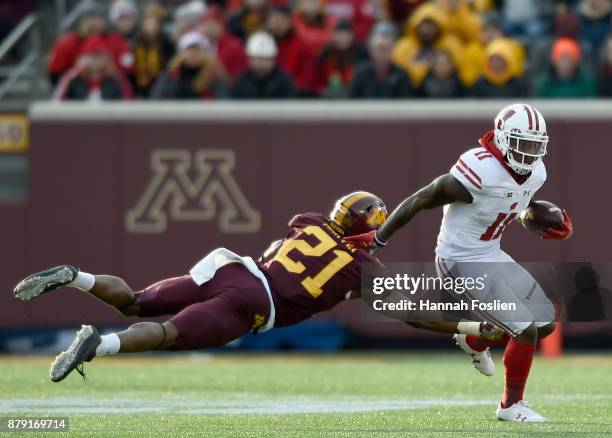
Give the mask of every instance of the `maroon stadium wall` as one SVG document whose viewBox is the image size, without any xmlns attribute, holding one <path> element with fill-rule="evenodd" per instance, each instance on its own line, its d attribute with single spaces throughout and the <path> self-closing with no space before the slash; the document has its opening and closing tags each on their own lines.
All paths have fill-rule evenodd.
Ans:
<svg viewBox="0 0 612 438">
<path fill-rule="evenodd" d="M 0 277 L 1 328 L 75 325 L 85 320 L 98 324 L 124 324 L 122 317 L 81 293 L 68 291 L 55 295 L 52 308 L 48 297 L 26 304 L 15 301 L 9 292 L 17 280 L 26 273 L 64 263 L 72 263 L 90 272 L 118 274 L 138 289 L 161 278 L 185 274 L 195 262 L 213 248 L 223 245 L 241 254 L 258 255 L 271 240 L 284 236 L 287 221 L 295 212 L 329 210 L 338 196 L 361 188 L 382 196 L 391 208 L 434 177 L 447 171 L 465 149 L 477 146 L 478 137 L 490 128 L 492 114 L 503 104 L 489 104 L 468 117 L 462 108 L 441 111 L 439 107 L 385 107 L 356 110 L 354 106 L 326 106 L 317 111 L 266 106 L 246 110 L 242 107 L 221 106 L 222 110 L 165 106 L 148 109 L 120 106 L 97 110 L 83 106 L 60 108 L 48 105 L 35 107 L 32 114 L 28 205 L 0 206 L 3 261 Z M 540 241 L 514 223 L 506 233 L 502 246 L 519 260 L 608 260 L 612 229 L 602 218 L 612 217 L 612 204 L 607 203 L 612 152 L 608 139 L 610 120 L 598 113 L 593 118 L 579 112 L 569 116 L 551 107 L 549 116 L 550 152 L 547 158 L 548 182 L 535 198 L 547 199 L 569 210 L 577 232 L 568 242 Z M 393 240 L 382 256 L 386 260 L 431 260 L 442 210 L 424 212 Z M 353 327 L 362 327 L 361 316 L 347 303 L 332 315 Z M 373 329 L 390 334 L 406 333 L 395 324 L 384 324 Z"/>
</svg>

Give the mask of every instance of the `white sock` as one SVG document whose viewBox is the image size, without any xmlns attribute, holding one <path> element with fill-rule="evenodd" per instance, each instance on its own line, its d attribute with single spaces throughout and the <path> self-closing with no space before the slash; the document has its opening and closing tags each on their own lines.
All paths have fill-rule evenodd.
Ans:
<svg viewBox="0 0 612 438">
<path fill-rule="evenodd" d="M 110 334 L 101 336 L 101 341 L 100 345 L 96 348 L 96 357 L 117 354 L 120 349 L 120 340 L 116 333 L 112 333 Z"/>
<path fill-rule="evenodd" d="M 72 282 L 67 285 L 73 287 L 74 287 L 82 290 L 88 292 L 92 289 L 95 284 L 95 276 L 91 274 L 84 272 L 80 271 Z"/>
<path fill-rule="evenodd" d="M 481 335 L 480 328 L 480 322 L 477 322 L 465 320 L 462 320 L 458 323 L 457 328 L 458 332 L 462 334 L 479 336 Z"/>
</svg>

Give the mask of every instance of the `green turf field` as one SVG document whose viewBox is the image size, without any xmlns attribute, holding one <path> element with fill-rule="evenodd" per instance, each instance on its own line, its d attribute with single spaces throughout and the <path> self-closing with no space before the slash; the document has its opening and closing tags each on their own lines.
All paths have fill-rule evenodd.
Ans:
<svg viewBox="0 0 612 438">
<path fill-rule="evenodd" d="M 26 359 L 9 357 L 0 360 L 0 417 L 15 414 L 68 416 L 72 436 L 201 436 L 272 437 L 333 436 L 517 436 L 545 436 L 556 437 L 577 433 L 587 436 L 612 435 L 612 356 L 568 356 L 555 360 L 537 358 L 525 398 L 553 422 L 544 425 L 509 424 L 497 421 L 494 412 L 502 387 L 501 363 L 497 357 L 498 374 L 491 378 L 483 377 L 473 369 L 466 356 L 458 352 L 445 354 L 404 354 L 288 355 L 255 356 L 249 355 L 104 358 L 86 366 L 89 382 L 85 384 L 75 372 L 62 383 L 54 384 L 47 379 L 49 358 Z"/>
</svg>

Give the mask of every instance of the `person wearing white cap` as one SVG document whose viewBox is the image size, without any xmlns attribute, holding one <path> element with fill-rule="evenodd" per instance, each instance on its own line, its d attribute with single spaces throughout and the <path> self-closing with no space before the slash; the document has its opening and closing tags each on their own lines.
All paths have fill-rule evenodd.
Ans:
<svg viewBox="0 0 612 438">
<path fill-rule="evenodd" d="M 232 97 L 239 99 L 271 99 L 288 98 L 294 95 L 292 78 L 277 65 L 276 58 L 278 52 L 276 44 L 272 36 L 266 32 L 260 31 L 251 35 L 247 41 L 246 50 L 249 61 L 249 67 L 237 79 L 232 90 Z"/>
<path fill-rule="evenodd" d="M 191 31 L 182 36 L 177 45 L 178 53 L 170 63 L 169 69 L 159 77 L 155 84 L 151 95 L 153 99 L 205 99 L 222 98 L 228 96 L 228 84 L 225 73 L 212 51 L 211 46 L 207 38 L 197 31 Z"/>
</svg>

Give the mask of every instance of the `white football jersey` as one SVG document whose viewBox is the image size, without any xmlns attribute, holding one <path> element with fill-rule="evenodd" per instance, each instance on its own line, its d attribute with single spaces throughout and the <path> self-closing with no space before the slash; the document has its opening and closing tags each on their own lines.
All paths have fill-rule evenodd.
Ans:
<svg viewBox="0 0 612 438">
<path fill-rule="evenodd" d="M 468 261 L 494 260 L 501 250 L 500 245 L 501 237 L 506 226 L 518 217 L 521 211 L 525 209 L 538 189 L 543 185 L 546 179 L 546 170 L 542 159 L 536 166 L 529 177 L 521 184 L 517 183 L 507 169 L 484 146 L 466 151 L 449 172 L 471 193 L 474 201 L 470 204 L 459 202 L 446 205 L 437 243 L 436 252 L 437 256 L 447 260 Z"/>
</svg>

